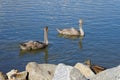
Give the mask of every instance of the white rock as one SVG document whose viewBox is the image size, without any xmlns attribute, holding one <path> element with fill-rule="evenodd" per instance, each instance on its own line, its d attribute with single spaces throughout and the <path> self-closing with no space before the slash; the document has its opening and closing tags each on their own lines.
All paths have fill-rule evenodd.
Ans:
<svg viewBox="0 0 120 80">
<path fill-rule="evenodd" d="M 7 73 L 6 73 L 8 77 L 9 80 L 12 80 L 12 75 L 16 74 L 16 73 L 19 71 L 14 69 L 10 71 Z"/>
<path fill-rule="evenodd" d="M 96 75 L 94 73 L 88 66 L 81 63 L 77 63 L 74 67 L 78 69 L 81 73 L 83 75 L 88 79 L 92 76 Z"/>
<path fill-rule="evenodd" d="M 103 71 L 94 76 L 89 79 L 92 80 L 120 80 L 120 65 L 117 67 L 111 68 Z"/>
<path fill-rule="evenodd" d="M 54 74 L 55 68 L 56 70 L 56 65 L 52 64 L 38 64 L 35 62 L 31 62 L 27 64 L 26 69 L 26 70 L 29 74 L 28 78 L 30 79 L 28 80 L 52 80 Z"/>
<path fill-rule="evenodd" d="M 52 80 L 87 80 L 80 72 L 80 71 L 75 68 L 74 67 L 65 65 L 61 63 L 62 64 L 58 64 L 58 65 L 55 72 L 54 76 Z"/>
</svg>

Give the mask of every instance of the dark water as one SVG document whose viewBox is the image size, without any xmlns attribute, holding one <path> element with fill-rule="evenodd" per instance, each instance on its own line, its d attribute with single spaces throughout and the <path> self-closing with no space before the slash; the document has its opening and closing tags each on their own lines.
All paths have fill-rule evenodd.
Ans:
<svg viewBox="0 0 120 80">
<path fill-rule="evenodd" d="M 116 66 L 120 64 L 120 8 L 120 0 L 66 0 L 51 0 L 53 1 L 47 0 L 0 0 L 0 71 L 4 72 L 8 72 L 12 69 L 25 70 L 25 67 L 28 62 L 33 61 L 40 63 L 55 63 L 53 64 L 63 63 L 71 65 L 73 65 L 78 62 L 83 62 L 88 59 L 92 59 L 92 63 L 100 65 L 108 68 Z M 19 45 L 20 42 L 32 40 L 38 40 L 43 41 L 43 29 L 45 25 L 49 26 L 49 42 L 50 44 L 46 49 L 37 51 L 29 52 L 20 52 Z M 79 38 L 69 38 L 64 36 L 60 36 L 56 30 L 56 28 L 65 28 L 74 27 L 78 30 L 78 20 L 80 19 L 82 18 L 84 22 L 83 27 L 85 32 L 85 36 L 83 39 Z"/>
</svg>

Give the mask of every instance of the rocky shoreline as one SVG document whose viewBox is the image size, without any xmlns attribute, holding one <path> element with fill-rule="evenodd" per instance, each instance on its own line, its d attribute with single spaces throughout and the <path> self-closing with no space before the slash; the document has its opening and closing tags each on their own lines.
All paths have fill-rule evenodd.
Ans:
<svg viewBox="0 0 120 80">
<path fill-rule="evenodd" d="M 76 63 L 76 65 L 74 66 L 66 65 L 62 63 L 58 64 L 59 65 L 51 64 L 39 64 L 35 62 L 29 62 L 26 66 L 26 67 L 25 71 L 19 72 L 19 71 L 14 69 L 5 74 L 4 75 L 1 71 L 0 74 L 0 80 L 120 80 L 120 64 L 119 66 L 104 70 L 96 74 L 90 67 L 91 66 L 81 63 Z"/>
</svg>

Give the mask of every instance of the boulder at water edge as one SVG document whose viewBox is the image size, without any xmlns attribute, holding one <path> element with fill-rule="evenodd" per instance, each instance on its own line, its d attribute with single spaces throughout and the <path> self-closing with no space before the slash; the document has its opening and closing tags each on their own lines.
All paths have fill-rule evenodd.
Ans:
<svg viewBox="0 0 120 80">
<path fill-rule="evenodd" d="M 12 70 L 9 72 L 7 74 L 9 80 L 27 80 L 27 72 L 26 71 L 20 72 L 17 71 L 19 70 L 13 70 L 15 69 Z"/>
<path fill-rule="evenodd" d="M 0 80 L 6 80 L 6 79 L 5 75 L 1 72 L 0 73 Z"/>
<path fill-rule="evenodd" d="M 61 63 L 62 64 L 58 64 L 58 65 L 55 72 L 54 76 L 52 80 L 87 80 L 80 72 L 79 70 L 71 66 L 68 66 Z"/>
<path fill-rule="evenodd" d="M 103 71 L 94 76 L 89 79 L 92 80 L 120 80 L 120 65 L 117 67 L 116 67 L 109 69 Z"/>
<path fill-rule="evenodd" d="M 94 73 L 88 66 L 81 63 L 77 63 L 75 66 L 75 68 L 77 68 L 81 73 L 83 75 L 88 79 L 92 76 L 96 75 Z"/>
<path fill-rule="evenodd" d="M 30 74 L 28 76 L 29 80 L 52 80 L 56 67 L 56 65 L 52 64 L 38 64 L 35 62 L 31 62 L 27 64 L 26 69 L 26 71 Z"/>
</svg>

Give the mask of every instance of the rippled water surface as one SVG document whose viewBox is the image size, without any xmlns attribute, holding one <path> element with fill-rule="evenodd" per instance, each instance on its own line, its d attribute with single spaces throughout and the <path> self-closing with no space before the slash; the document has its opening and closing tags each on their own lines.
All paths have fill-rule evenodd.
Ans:
<svg viewBox="0 0 120 80">
<path fill-rule="evenodd" d="M 119 11 L 120 5 L 120 0 L 87 0 L 51 0 L 53 1 L 47 0 L 0 0 L 0 71 L 4 72 L 8 72 L 12 69 L 25 70 L 25 67 L 28 62 L 34 61 L 40 63 L 51 63 L 55 64 L 62 63 L 73 65 L 78 62 L 83 62 L 88 59 L 92 59 L 92 63 L 100 65 L 108 68 L 116 66 L 120 64 L 120 9 Z M 19 43 L 22 42 L 32 40 L 38 40 L 43 41 L 43 28 L 46 26 L 50 27 L 49 28 L 49 45 L 46 49 L 29 52 L 21 52 L 19 47 Z M 68 37 L 59 35 L 55 28 L 66 28 L 73 27 L 77 29 L 79 29 L 79 27 L 78 23 L 79 19 L 83 19 L 84 23 L 83 24 L 83 28 L 85 32 L 85 37 L 83 38 Z"/>
</svg>

